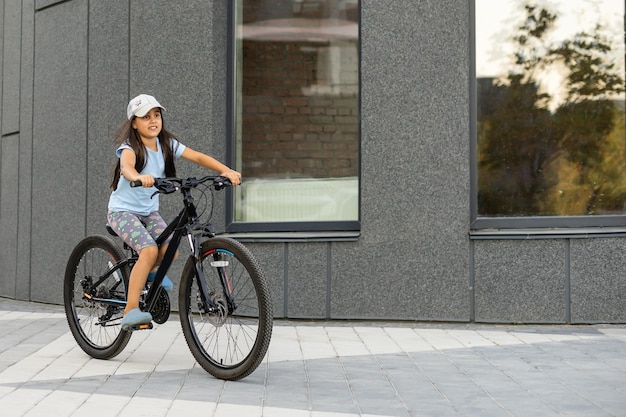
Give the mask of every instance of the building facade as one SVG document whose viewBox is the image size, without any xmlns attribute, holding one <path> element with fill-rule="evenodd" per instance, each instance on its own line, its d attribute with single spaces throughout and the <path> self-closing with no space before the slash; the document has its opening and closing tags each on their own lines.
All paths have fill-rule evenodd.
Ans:
<svg viewBox="0 0 626 417">
<path fill-rule="evenodd" d="M 611 215 L 481 216 L 479 153 L 476 130 L 482 126 L 477 101 L 476 19 L 481 0 L 418 1 L 414 0 L 292 1 L 259 2 L 278 8 L 288 6 L 298 19 L 337 18 L 332 8 L 341 9 L 352 34 L 335 33 L 336 44 L 315 53 L 315 78 L 327 80 L 316 84 L 299 77 L 301 97 L 282 100 L 305 109 L 319 108 L 316 141 L 326 137 L 335 148 L 324 147 L 325 152 L 295 154 L 295 163 L 286 166 L 301 176 L 344 178 L 331 203 L 352 192 L 344 216 L 316 218 L 309 212 L 284 223 L 259 210 L 250 210 L 253 185 L 219 196 L 214 208 L 216 228 L 244 241 L 260 261 L 272 286 L 276 317 L 327 319 L 365 319 L 549 323 L 626 322 L 626 218 L 621 208 Z M 246 178 L 274 176 L 288 151 L 272 155 L 265 152 L 274 138 L 284 147 L 301 140 L 306 151 L 307 134 L 294 127 L 274 135 L 272 127 L 288 116 L 262 122 L 265 103 L 241 74 L 272 78 L 272 74 L 246 73 L 246 62 L 277 63 L 266 51 L 276 51 L 273 37 L 245 19 L 286 19 L 282 16 L 259 16 L 263 10 L 246 10 L 247 1 L 1 0 L 0 5 L 1 60 L 0 171 L 0 297 L 61 304 L 65 264 L 74 245 L 87 234 L 103 233 L 114 149 L 111 138 L 124 119 L 127 100 L 140 93 L 154 94 L 166 108 L 165 121 L 183 143 L 235 166 Z M 352 75 L 321 65 L 333 56 L 347 66 L 357 60 L 358 73 Z M 165 218 L 175 213 L 176 197 L 161 197 Z M 199 175 L 196 167 L 183 163 L 177 167 L 180 175 Z M 312 49 L 310 37 L 298 44 L 300 57 Z M 292 62 L 290 42 L 282 42 L 280 52 Z M 183 263 L 180 259 L 170 276 L 175 283 Z M 283 196 L 269 208 L 280 206 Z M 323 113 L 331 106 L 337 113 Z"/>
</svg>

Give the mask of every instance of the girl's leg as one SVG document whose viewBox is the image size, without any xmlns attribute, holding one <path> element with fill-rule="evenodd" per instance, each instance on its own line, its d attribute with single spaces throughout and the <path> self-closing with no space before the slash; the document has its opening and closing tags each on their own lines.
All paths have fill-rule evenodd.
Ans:
<svg viewBox="0 0 626 417">
<path fill-rule="evenodd" d="M 152 271 L 156 271 L 156 270 L 161 263 L 165 255 L 165 253 L 169 245 L 169 243 L 164 243 L 159 249 L 159 251 L 157 259 Z M 177 250 L 174 256 L 173 260 L 177 260 L 179 253 L 179 251 Z"/>
<path fill-rule="evenodd" d="M 124 313 L 125 317 L 131 310 L 138 309 L 135 313 L 140 313 L 140 321 L 146 320 L 149 322 L 151 318 L 149 313 L 142 313 L 139 309 L 139 298 L 147 280 L 148 274 L 156 262 L 159 254 L 159 250 L 150 232 L 146 229 L 145 222 L 146 218 L 129 212 L 113 212 L 108 215 L 109 225 L 126 243 L 137 251 L 139 255 L 137 260 L 131 272 L 127 292 L 127 303 Z M 124 328 L 124 319 L 121 324 Z"/>
<path fill-rule="evenodd" d="M 148 281 L 152 281 L 155 279 L 158 268 L 160 266 L 163 259 L 168 246 L 167 242 L 159 248 L 158 256 L 148 276 Z M 173 290 L 173 284 L 171 280 L 165 275 L 161 284 L 162 288 L 169 293 Z M 176 251 L 173 260 L 177 259 L 179 251 Z"/>
<path fill-rule="evenodd" d="M 167 226 L 166 222 L 162 218 L 158 212 L 153 212 L 143 220 L 145 221 L 146 229 L 150 234 L 154 240 L 164 231 Z M 164 257 L 169 244 L 169 238 L 165 243 L 161 245 L 158 252 L 158 256 L 150 272 L 156 272 Z M 173 260 L 177 259 L 179 253 L 177 250 Z M 171 282 L 168 278 L 169 284 L 171 286 Z"/>
<path fill-rule="evenodd" d="M 128 292 L 127 297 L 127 303 L 124 314 L 128 313 L 131 309 L 139 308 L 139 299 L 142 291 L 146 283 L 147 277 L 152 268 L 155 263 L 158 256 L 158 249 L 156 245 L 143 248 L 139 254 L 138 259 L 133 268 L 130 275 Z"/>
</svg>

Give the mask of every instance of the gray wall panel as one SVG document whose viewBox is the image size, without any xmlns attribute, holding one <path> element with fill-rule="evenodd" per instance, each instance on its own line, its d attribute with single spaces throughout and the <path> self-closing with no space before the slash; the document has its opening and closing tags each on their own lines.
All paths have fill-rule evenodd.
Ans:
<svg viewBox="0 0 626 417">
<path fill-rule="evenodd" d="M 0 91 L 1 97 L 2 124 L 1 134 L 5 135 L 19 131 L 19 105 L 21 34 L 21 2 L 18 0 L 4 0 L 4 26 L 0 32 L 2 36 L 2 87 Z"/>
<path fill-rule="evenodd" d="M 14 298 L 16 294 L 16 288 L 17 238 L 18 228 L 15 220 L 18 216 L 18 193 L 19 145 L 19 134 L 1 138 L 0 145 L 0 239 L 2 247 L 0 251 L 0 295 Z"/>
<path fill-rule="evenodd" d="M 565 240 L 497 240 L 493 241 L 475 241 L 475 321 L 496 322 L 532 322 L 536 323 L 551 322 L 565 323 L 566 319 L 566 310 L 565 306 L 567 269 Z"/>
<path fill-rule="evenodd" d="M 450 320 L 467 321 L 469 317 L 469 299 L 466 278 L 467 270 L 460 270 L 455 274 L 457 256 L 464 263 L 464 256 L 448 251 L 444 248 L 429 248 L 423 241 L 421 247 L 419 242 L 398 239 L 387 234 L 380 236 L 380 240 L 366 241 L 365 237 L 356 242 L 343 242 L 333 243 L 331 274 L 331 318 L 364 318 L 371 319 L 383 317 L 405 320 Z"/>
<path fill-rule="evenodd" d="M 328 258 L 328 243 L 290 243 L 288 247 L 288 277 L 287 281 L 288 289 L 288 318 L 327 318 L 327 304 L 326 299 L 328 280 L 327 272 Z"/>
<path fill-rule="evenodd" d="M 20 130 L 19 153 L 19 173 L 18 184 L 19 208 L 17 221 L 18 225 L 18 236 L 17 249 L 19 254 L 32 254 L 31 247 L 31 240 L 32 180 L 33 120 L 33 90 L 34 68 L 34 0 L 22 0 L 22 19 L 20 95 Z M 16 299 L 30 300 L 31 262 L 30 256 L 19 256 L 17 260 L 17 270 Z"/>
<path fill-rule="evenodd" d="M 0 33 L 4 33 L 4 8 L 5 0 L 0 0 Z M 0 100 L 3 94 L 3 86 L 4 78 L 3 69 L 3 65 L 0 65 L 0 80 L 3 80 L 0 83 Z M 0 41 L 0 57 L 4 57 L 4 43 L 3 38 Z M 2 113 L 0 109 L 0 136 L 2 131 Z"/>
<path fill-rule="evenodd" d="M 284 256 L 286 243 L 244 243 L 256 258 L 264 272 L 269 286 L 270 286 L 273 301 L 274 317 L 287 317 L 288 312 L 285 294 L 286 286 L 285 261 Z"/>
<path fill-rule="evenodd" d="M 89 2 L 89 64 L 87 168 L 88 172 L 86 234 L 105 234 L 107 204 L 110 193 L 109 183 L 113 164 L 117 161 L 113 139 L 118 128 L 126 119 L 126 107 L 128 102 L 129 66 L 129 0 L 110 0 L 105 2 L 97 1 Z"/>
<path fill-rule="evenodd" d="M 571 320 L 575 323 L 604 322 L 626 322 L 626 256 L 626 243 L 625 239 L 608 238 L 604 239 L 575 239 L 571 241 Z"/>
<path fill-rule="evenodd" d="M 32 266 L 31 271 L 32 286 L 31 299 L 38 301 L 59 302 L 62 298 L 62 280 L 66 261 L 78 237 L 84 235 L 85 225 L 86 132 L 87 90 L 87 2 L 73 1 L 58 4 L 38 12 L 35 17 L 35 62 L 34 93 L 33 158 Z"/>
<path fill-rule="evenodd" d="M 340 245 L 333 252 L 333 311 L 339 316 L 361 316 L 374 317 L 389 314 L 399 318 L 460 318 L 468 316 L 468 255 L 467 224 L 469 204 L 469 133 L 467 128 L 468 108 L 468 12 L 466 4 L 452 1 L 429 3 L 404 1 L 362 2 L 362 81 L 362 234 L 357 244 Z M 369 288 L 353 295 L 353 303 L 343 303 L 336 295 L 352 294 L 359 287 Z M 367 271 L 367 278 L 356 270 Z M 391 293 L 395 297 L 379 297 Z"/>
<path fill-rule="evenodd" d="M 183 3 L 175 2 L 158 2 L 148 9 L 137 3 L 131 3 L 131 37 L 130 96 L 142 93 L 154 94 L 167 110 L 164 117 L 168 126 L 182 138 L 184 142 L 205 152 L 214 152 L 212 131 L 214 123 L 223 124 L 225 120 L 214 120 L 212 116 L 213 71 L 216 65 L 225 65 L 224 61 L 215 61 L 212 46 L 213 16 L 211 2 L 198 0 Z M 221 152 L 224 145 L 224 138 L 220 136 L 217 146 Z M 225 33 L 225 22 L 221 20 L 215 23 L 223 25 Z M 217 89 L 225 89 L 222 84 Z"/>
</svg>

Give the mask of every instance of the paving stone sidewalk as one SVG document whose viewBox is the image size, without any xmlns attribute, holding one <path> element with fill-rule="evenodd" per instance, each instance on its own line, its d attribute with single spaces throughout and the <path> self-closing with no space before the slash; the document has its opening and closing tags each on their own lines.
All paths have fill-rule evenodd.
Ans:
<svg viewBox="0 0 626 417">
<path fill-rule="evenodd" d="M 585 416 L 626 416 L 626 325 L 494 325 L 464 324 L 276 321 L 268 356 L 254 373 L 242 381 L 226 382 L 213 378 L 197 365 L 187 348 L 176 315 L 151 331 L 136 332 L 125 350 L 116 358 L 106 361 L 92 359 L 83 353 L 72 338 L 61 306 L 22 302 L 0 298 L 0 415 L 4 417 L 104 417 L 171 416 L 236 417 L 259 416 L 269 417 L 436 416 Z"/>
</svg>

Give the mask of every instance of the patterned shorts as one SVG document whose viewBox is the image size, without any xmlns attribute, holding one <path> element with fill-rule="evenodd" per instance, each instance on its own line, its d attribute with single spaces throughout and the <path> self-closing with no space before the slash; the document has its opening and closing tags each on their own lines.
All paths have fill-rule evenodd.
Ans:
<svg viewBox="0 0 626 417">
<path fill-rule="evenodd" d="M 167 225 L 158 212 L 155 211 L 146 216 L 139 215 L 131 212 L 109 212 L 107 218 L 109 225 L 122 239 L 127 244 L 139 253 L 144 248 L 156 245 L 156 239 L 165 229 Z M 166 241 L 167 244 L 171 237 Z"/>
</svg>

